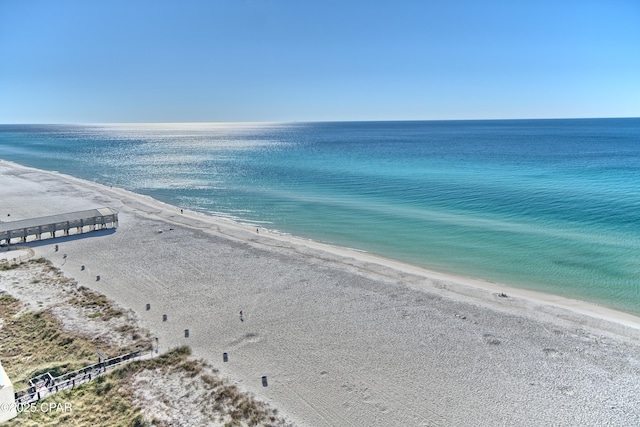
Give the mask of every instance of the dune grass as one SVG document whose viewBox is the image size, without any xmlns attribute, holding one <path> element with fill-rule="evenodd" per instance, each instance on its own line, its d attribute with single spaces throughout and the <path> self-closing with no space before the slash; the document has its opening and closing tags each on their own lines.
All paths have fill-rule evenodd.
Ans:
<svg viewBox="0 0 640 427">
<path fill-rule="evenodd" d="M 20 303 L 8 294 L 0 294 L 0 317 L 3 321 L 0 330 L 0 358 L 7 373 L 13 380 L 15 389 L 20 389 L 28 386 L 29 379 L 41 373 L 49 371 L 54 377 L 80 368 L 95 361 L 96 348 L 92 343 L 62 330 L 60 322 L 47 311 L 34 312 L 29 311 L 18 314 L 22 307 Z"/>
<path fill-rule="evenodd" d="M 284 420 L 278 416 L 277 411 L 254 399 L 249 394 L 240 392 L 237 387 L 228 384 L 217 376 L 210 366 L 199 360 L 195 360 L 190 357 L 191 352 L 188 347 L 180 347 L 153 359 L 132 362 L 79 387 L 55 394 L 37 404 L 35 411 L 26 411 L 19 414 L 18 418 L 7 422 L 6 427 L 66 426 L 71 425 L 78 427 L 107 426 L 156 426 L 160 427 L 175 425 L 154 417 L 145 417 L 139 404 L 134 403 L 134 377 L 145 371 L 158 375 L 178 375 L 193 378 L 206 392 L 201 395 L 200 400 L 208 424 L 222 425 L 226 427 L 241 426 L 281 426 L 286 425 Z"/>
<path fill-rule="evenodd" d="M 117 355 L 140 349 L 151 349 L 151 341 L 137 332 L 137 328 L 131 327 L 133 343 L 130 347 L 121 349 L 102 340 L 94 340 L 89 337 L 66 330 L 50 309 L 34 311 L 7 293 L 0 293 L 0 360 L 14 384 L 16 390 L 27 387 L 29 379 L 48 371 L 54 377 L 80 368 L 98 361 L 97 350 Z M 66 304 L 84 308 L 98 314 L 101 320 L 107 321 L 124 313 L 104 296 L 83 287 L 77 287 L 75 281 L 67 278 L 47 260 L 38 259 L 19 264 L 15 268 L 25 268 L 30 273 L 29 280 L 30 284 L 41 282 L 53 288 L 64 288 L 70 291 Z"/>
<path fill-rule="evenodd" d="M 173 377 L 178 382 L 198 391 L 194 397 L 197 401 L 188 411 L 199 411 L 206 424 L 233 426 L 284 426 L 285 422 L 276 411 L 218 377 L 217 371 L 205 362 L 192 358 L 189 347 L 180 347 L 152 359 L 133 361 L 76 388 L 55 394 L 37 404 L 34 411 L 21 411 L 18 417 L 3 424 L 9 427 L 62 426 L 72 425 L 80 427 L 99 426 L 166 426 L 178 424 L 163 417 L 145 414 L 143 401 L 136 398 L 136 377 L 140 375 L 156 378 Z M 97 342 L 89 336 L 66 331 L 50 309 L 33 311 L 9 294 L 0 292 L 0 358 L 17 391 L 27 387 L 29 379 L 48 371 L 55 377 L 96 362 Z M 74 287 L 66 304 L 82 307 L 91 313 L 88 317 L 105 320 L 122 315 L 122 311 L 104 296 L 84 287 Z M 48 261 L 34 260 L 21 266 L 38 264 L 52 275 L 41 274 L 30 279 L 46 281 L 54 278 L 54 285 L 70 284 Z M 132 333 L 137 349 L 150 349 L 149 335 L 134 324 L 127 324 L 125 333 Z M 160 394 L 157 399 L 168 404 L 165 408 L 170 416 L 184 410 L 183 404 L 177 405 L 172 396 Z M 128 352 L 132 348 L 111 348 L 115 355 Z M 187 414 L 178 414 L 178 419 L 189 419 Z M 157 387 L 154 391 L 162 393 L 162 387 Z M 104 351 L 104 343 L 100 342 L 100 349 Z"/>
<path fill-rule="evenodd" d="M 99 376 L 96 380 L 73 389 L 55 394 L 36 404 L 35 409 L 19 413 L 18 417 L 8 422 L 6 427 L 71 426 L 83 427 L 98 426 L 148 426 L 139 408 L 131 403 L 131 392 L 110 375 Z"/>
</svg>

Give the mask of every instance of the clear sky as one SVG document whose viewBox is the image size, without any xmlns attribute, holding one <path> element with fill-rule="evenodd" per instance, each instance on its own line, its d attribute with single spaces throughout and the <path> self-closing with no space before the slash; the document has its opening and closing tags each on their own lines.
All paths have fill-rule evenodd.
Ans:
<svg viewBox="0 0 640 427">
<path fill-rule="evenodd" d="M 177 1 L 0 0 L 0 123 L 71 123 L 94 122 L 392 120 L 573 117 L 640 117 L 640 0 L 478 0 L 364 1 L 244 0 Z"/>
</svg>

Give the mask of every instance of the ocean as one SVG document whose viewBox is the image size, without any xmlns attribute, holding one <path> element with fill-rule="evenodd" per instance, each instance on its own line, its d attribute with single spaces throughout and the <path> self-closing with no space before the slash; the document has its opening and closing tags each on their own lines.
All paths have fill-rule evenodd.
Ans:
<svg viewBox="0 0 640 427">
<path fill-rule="evenodd" d="M 432 269 L 593 302 L 640 315 L 640 119 L 558 119 L 532 120 L 274 123 L 112 124 L 80 125 L 0 125 L 0 158 L 105 184 L 124 188 L 184 208 L 314 240 L 350 247 Z"/>
</svg>

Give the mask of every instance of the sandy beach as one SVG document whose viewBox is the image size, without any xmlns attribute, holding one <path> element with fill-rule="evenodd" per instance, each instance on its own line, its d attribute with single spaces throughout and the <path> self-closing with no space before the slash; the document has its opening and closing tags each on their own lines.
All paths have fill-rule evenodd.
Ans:
<svg viewBox="0 0 640 427">
<path fill-rule="evenodd" d="M 429 271 L 362 252 L 278 234 L 181 209 L 127 191 L 0 161 L 0 222 L 108 206 L 119 212 L 119 229 L 29 243 L 36 256 L 46 257 L 69 277 L 134 311 L 159 342 L 160 352 L 185 344 L 238 386 L 272 405 L 298 426 L 395 426 L 562 425 L 640 425 L 640 318 L 584 302 L 522 290 L 480 280 Z M 263 387 L 262 376 L 267 376 L 268 385 Z"/>
</svg>

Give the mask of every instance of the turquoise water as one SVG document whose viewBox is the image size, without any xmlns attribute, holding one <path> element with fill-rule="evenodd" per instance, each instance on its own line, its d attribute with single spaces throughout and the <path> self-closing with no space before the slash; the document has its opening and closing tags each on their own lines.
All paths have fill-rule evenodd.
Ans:
<svg viewBox="0 0 640 427">
<path fill-rule="evenodd" d="M 437 270 L 446 271 L 585 300 L 640 314 L 640 119 L 585 119 L 577 120 L 543 120 L 241 124 L 153 124 L 64 126 L 0 125 L 0 158 L 129 189 L 181 207 L 223 216 L 311 239 L 352 247 Z"/>
</svg>

